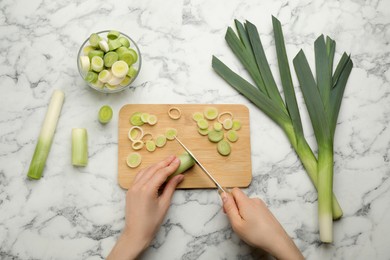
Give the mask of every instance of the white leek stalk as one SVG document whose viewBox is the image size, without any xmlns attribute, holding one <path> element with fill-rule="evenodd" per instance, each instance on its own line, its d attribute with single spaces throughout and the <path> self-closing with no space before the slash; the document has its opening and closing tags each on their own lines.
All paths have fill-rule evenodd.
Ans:
<svg viewBox="0 0 390 260">
<path fill-rule="evenodd" d="M 30 165 L 29 170 L 27 176 L 32 179 L 40 179 L 42 175 L 45 164 L 50 150 L 55 131 L 60 114 L 64 100 L 64 93 L 60 90 L 55 90 L 53 94 L 45 117 L 36 146 Z"/>
<path fill-rule="evenodd" d="M 72 130 L 72 164 L 75 166 L 86 166 L 88 162 L 88 143 L 87 130 L 84 128 L 75 128 L 73 129 Z"/>
</svg>

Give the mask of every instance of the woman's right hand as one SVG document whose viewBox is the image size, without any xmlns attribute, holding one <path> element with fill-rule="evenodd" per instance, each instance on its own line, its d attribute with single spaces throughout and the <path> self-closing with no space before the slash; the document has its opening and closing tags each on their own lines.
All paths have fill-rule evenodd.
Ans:
<svg viewBox="0 0 390 260">
<path fill-rule="evenodd" d="M 231 193 L 222 193 L 223 207 L 224 211 L 227 215 L 234 231 L 238 234 L 238 236 L 248 244 L 252 246 L 260 248 L 266 251 L 278 259 L 304 259 L 301 253 L 292 240 L 285 231 L 278 221 L 269 210 L 263 201 L 257 198 L 248 198 L 239 188 L 234 188 Z"/>
</svg>

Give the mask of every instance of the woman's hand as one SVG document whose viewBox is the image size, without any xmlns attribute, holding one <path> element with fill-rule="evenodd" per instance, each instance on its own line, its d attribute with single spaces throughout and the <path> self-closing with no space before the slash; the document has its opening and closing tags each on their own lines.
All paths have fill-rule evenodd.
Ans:
<svg viewBox="0 0 390 260">
<path fill-rule="evenodd" d="M 248 198 L 239 188 L 234 188 L 231 194 L 225 193 L 221 194 L 224 205 L 223 208 L 228 217 L 233 229 L 238 235 L 243 240 L 250 245 L 256 247 L 263 249 L 278 259 L 304 259 L 302 255 L 292 240 L 285 231 L 278 221 L 269 210 L 263 201 L 257 198 Z"/>
<path fill-rule="evenodd" d="M 184 175 L 178 175 L 170 179 L 159 197 L 159 190 L 162 185 L 167 179 L 179 166 L 180 160 L 174 156 L 170 156 L 164 160 L 147 168 L 140 171 L 136 176 L 132 185 L 127 192 L 126 199 L 125 227 L 123 232 L 107 259 L 135 259 L 141 252 L 147 248 L 160 227 L 170 205 L 171 199 L 176 187 L 183 179 Z"/>
</svg>

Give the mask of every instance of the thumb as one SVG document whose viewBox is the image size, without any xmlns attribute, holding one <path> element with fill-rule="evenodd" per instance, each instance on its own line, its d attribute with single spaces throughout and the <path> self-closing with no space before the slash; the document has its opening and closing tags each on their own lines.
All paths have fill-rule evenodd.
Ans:
<svg viewBox="0 0 390 260">
<path fill-rule="evenodd" d="M 228 193 L 225 192 L 221 194 L 221 195 L 223 203 L 223 209 L 227 216 L 228 216 L 229 220 L 233 226 L 241 221 L 242 219 L 239 213 L 239 211 L 236 204 L 234 199 L 232 195 Z"/>
</svg>

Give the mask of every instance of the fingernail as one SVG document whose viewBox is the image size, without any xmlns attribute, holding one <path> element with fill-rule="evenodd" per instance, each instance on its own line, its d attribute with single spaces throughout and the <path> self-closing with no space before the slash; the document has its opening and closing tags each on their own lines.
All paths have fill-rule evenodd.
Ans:
<svg viewBox="0 0 390 260">
<path fill-rule="evenodd" d="M 174 161 L 175 163 L 179 163 L 180 161 L 180 159 L 176 157 Z"/>
</svg>

